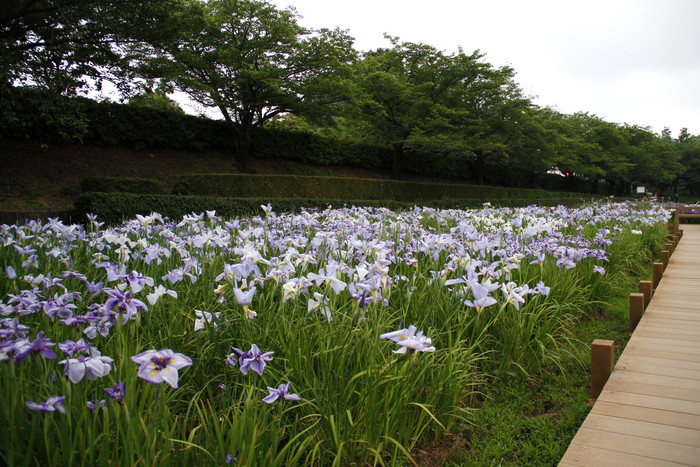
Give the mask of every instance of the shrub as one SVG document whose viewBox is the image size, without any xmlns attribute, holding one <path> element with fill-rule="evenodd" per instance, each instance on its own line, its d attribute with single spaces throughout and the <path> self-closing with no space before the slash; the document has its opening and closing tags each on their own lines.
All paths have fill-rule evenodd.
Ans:
<svg viewBox="0 0 700 467">
<path fill-rule="evenodd" d="M 160 181 L 154 179 L 134 178 L 104 177 L 97 177 L 87 177 L 81 180 L 80 185 L 80 190 L 82 193 L 93 192 L 98 192 L 111 193 L 115 192 L 145 194 L 161 194 L 165 193 L 165 189 Z"/>
<path fill-rule="evenodd" d="M 315 199 L 320 198 L 363 200 L 373 200 L 386 199 L 407 202 L 419 202 L 443 199 L 485 199 L 490 201 L 505 199 L 545 199 L 555 196 L 562 197 L 561 193 L 553 193 L 542 190 L 508 188 L 477 185 L 449 184 L 440 184 L 337 177 L 326 177 L 279 175 L 214 174 L 202 174 L 183 176 L 172 190 L 176 194 L 202 195 L 215 196 L 283 198 L 294 197 Z M 568 197 L 577 196 L 569 193 Z"/>
</svg>

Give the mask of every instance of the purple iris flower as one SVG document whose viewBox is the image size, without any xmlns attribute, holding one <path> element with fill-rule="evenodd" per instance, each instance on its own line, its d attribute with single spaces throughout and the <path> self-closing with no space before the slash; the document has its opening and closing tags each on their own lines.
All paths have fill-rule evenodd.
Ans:
<svg viewBox="0 0 700 467">
<path fill-rule="evenodd" d="M 34 410 L 44 412 L 52 412 L 57 411 L 65 415 L 67 411 L 63 405 L 63 401 L 65 400 L 65 396 L 51 396 L 45 401 L 36 402 L 30 401 L 26 401 L 25 404 L 30 410 Z"/>
<path fill-rule="evenodd" d="M 120 402 L 124 399 L 126 390 L 123 381 L 119 380 L 112 388 L 104 388 L 105 393 L 109 396 L 112 401 Z"/>
<path fill-rule="evenodd" d="M 262 401 L 270 404 L 274 402 L 279 398 L 291 401 L 298 401 L 302 398 L 295 393 L 289 394 L 289 389 L 290 383 L 283 383 L 276 388 L 268 387 L 267 388 L 269 392 L 268 396 L 264 397 Z"/>
<path fill-rule="evenodd" d="M 95 413 L 96 409 L 99 407 L 106 407 L 106 402 L 104 399 L 99 401 L 95 400 L 92 400 L 86 401 L 86 405 L 89 410 L 93 413 Z"/>
<path fill-rule="evenodd" d="M 267 362 L 272 361 L 273 357 L 269 357 L 274 353 L 273 351 L 262 353 L 259 349 L 256 344 L 252 344 L 250 351 L 243 351 L 237 348 L 233 347 L 232 348 L 239 357 L 239 364 L 241 372 L 246 376 L 251 369 L 260 375 L 262 375 Z M 230 354 L 227 358 L 227 363 L 231 366 L 235 366 L 235 354 Z"/>
<path fill-rule="evenodd" d="M 108 310 L 117 309 L 121 309 L 125 311 L 122 321 L 125 323 L 134 317 L 141 310 L 146 310 L 147 306 L 141 301 L 132 297 L 127 293 L 121 293 L 115 290 L 106 291 L 110 297 L 105 304 L 105 308 Z"/>
<path fill-rule="evenodd" d="M 165 382 L 174 388 L 178 388 L 178 370 L 185 367 L 192 365 L 192 360 L 188 357 L 179 353 L 174 353 L 170 348 L 158 351 L 154 350 L 148 350 L 130 358 L 131 360 L 139 365 L 138 374 L 139 377 L 153 384 L 158 384 Z"/>
<path fill-rule="evenodd" d="M 49 339 L 44 338 L 44 332 L 38 332 L 35 340 L 31 342 L 26 342 L 22 345 L 17 347 L 14 359 L 16 363 L 20 363 L 26 359 L 32 351 L 40 354 L 47 359 L 55 360 L 56 356 L 52 350 L 49 347 L 56 345 Z"/>
<path fill-rule="evenodd" d="M 83 339 L 78 340 L 80 341 L 75 342 L 71 340 L 67 340 L 63 342 L 58 344 L 58 348 L 67 355 L 72 356 L 77 353 L 81 353 L 90 354 L 91 345 Z"/>
</svg>

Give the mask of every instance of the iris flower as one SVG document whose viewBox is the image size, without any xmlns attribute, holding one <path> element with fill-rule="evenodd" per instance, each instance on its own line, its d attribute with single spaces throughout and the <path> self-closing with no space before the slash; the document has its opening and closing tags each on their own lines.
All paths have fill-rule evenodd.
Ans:
<svg viewBox="0 0 700 467">
<path fill-rule="evenodd" d="M 269 392 L 268 396 L 264 397 L 262 401 L 270 404 L 274 402 L 279 398 L 291 401 L 297 401 L 301 399 L 296 393 L 289 394 L 289 389 L 290 383 L 285 383 L 278 386 L 278 388 L 267 387 Z"/>
<path fill-rule="evenodd" d="M 45 401 L 36 402 L 30 401 L 26 401 L 25 404 L 28 409 L 33 410 L 44 412 L 53 412 L 57 411 L 65 415 L 67 411 L 63 405 L 63 401 L 65 400 L 65 396 L 51 396 Z"/>
<path fill-rule="evenodd" d="M 260 375 L 262 375 L 267 362 L 271 362 L 273 358 L 270 356 L 275 352 L 260 352 L 260 351 L 256 344 L 252 344 L 250 351 L 243 351 L 237 348 L 233 347 L 235 354 L 230 354 L 227 358 L 227 363 L 231 366 L 235 366 L 236 362 L 235 357 L 236 353 L 239 357 L 238 363 L 242 373 L 246 375 L 251 369 Z"/>
<path fill-rule="evenodd" d="M 254 311 L 249 309 L 248 305 L 251 303 L 256 291 L 255 286 L 246 291 L 238 288 L 233 288 L 234 294 L 236 299 L 238 303 L 242 306 L 247 318 L 254 319 L 258 314 Z"/>
<path fill-rule="evenodd" d="M 158 351 L 154 350 L 148 350 L 131 357 L 132 362 L 139 364 L 138 373 L 139 377 L 153 384 L 158 384 L 165 382 L 174 388 L 178 388 L 178 370 L 185 367 L 192 365 L 192 360 L 188 357 L 179 353 L 174 353 L 170 348 Z"/>
<path fill-rule="evenodd" d="M 401 346 L 399 350 L 392 351 L 393 353 L 402 354 L 420 352 L 435 352 L 436 349 L 432 345 L 431 339 L 424 336 L 422 331 L 418 331 L 416 326 L 411 325 L 407 328 L 379 335 L 381 339 L 388 339 L 396 343 Z"/>
<path fill-rule="evenodd" d="M 73 384 L 77 383 L 87 376 L 88 380 L 94 380 L 100 377 L 106 376 L 111 370 L 111 364 L 113 360 L 109 357 L 101 356 L 99 352 L 95 348 L 91 348 L 92 356 L 88 357 L 80 356 L 77 358 L 69 358 L 58 363 L 65 366 L 64 373 Z"/>
<path fill-rule="evenodd" d="M 125 389 L 125 384 L 120 380 L 111 388 L 104 388 L 105 393 L 109 396 L 112 401 L 120 402 L 124 399 L 126 390 Z"/>
</svg>

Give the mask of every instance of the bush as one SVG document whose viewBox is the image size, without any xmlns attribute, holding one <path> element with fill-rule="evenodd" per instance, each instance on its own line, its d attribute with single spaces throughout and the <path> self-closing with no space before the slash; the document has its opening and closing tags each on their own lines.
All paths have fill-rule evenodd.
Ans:
<svg viewBox="0 0 700 467">
<path fill-rule="evenodd" d="M 444 199 L 485 199 L 490 201 L 505 199 L 545 199 L 555 196 L 562 197 L 561 193 L 553 193 L 542 190 L 507 188 L 477 185 L 449 184 L 438 184 L 354 178 L 281 175 L 202 174 L 183 176 L 172 190 L 176 194 L 239 197 L 285 198 L 294 197 L 315 199 L 319 198 L 365 200 L 375 200 L 386 199 L 407 202 L 419 202 Z"/>
<path fill-rule="evenodd" d="M 161 182 L 154 179 L 134 178 L 100 177 L 87 177 L 81 180 L 80 185 L 80 189 L 81 193 L 96 192 L 112 193 L 114 192 L 144 194 L 164 194 L 165 190 Z"/>
</svg>

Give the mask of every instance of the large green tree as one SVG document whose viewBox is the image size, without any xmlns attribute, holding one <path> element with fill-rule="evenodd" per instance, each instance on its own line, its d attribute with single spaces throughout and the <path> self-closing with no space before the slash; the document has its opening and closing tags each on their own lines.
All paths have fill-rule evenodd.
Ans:
<svg viewBox="0 0 700 467">
<path fill-rule="evenodd" d="M 130 58 L 137 71 L 136 76 L 159 78 L 169 81 L 199 104 L 218 109 L 231 129 L 236 148 L 237 160 L 242 170 L 247 170 L 252 133 L 255 128 L 280 115 L 291 113 L 310 113 L 322 111 L 325 104 L 340 99 L 342 86 L 342 70 L 355 56 L 351 38 L 341 30 L 311 30 L 301 27 L 297 21 L 298 17 L 293 9 L 279 10 L 267 1 L 247 0 L 215 0 L 203 1 L 191 0 L 181 9 L 173 14 L 172 21 L 178 25 L 179 33 L 176 37 L 155 38 L 146 46 L 138 45 L 132 49 Z"/>
<path fill-rule="evenodd" d="M 513 71 L 507 67 L 495 68 L 483 60 L 484 55 L 478 51 L 468 54 L 461 52 L 448 54 L 428 45 L 420 43 L 402 42 L 397 38 L 386 37 L 391 41 L 391 47 L 368 52 L 356 66 L 355 90 L 352 101 L 355 107 L 361 111 L 372 129 L 375 140 L 393 150 L 392 174 L 396 177 L 400 175 L 407 150 L 418 150 L 435 154 L 444 153 L 457 154 L 467 158 L 485 161 L 493 155 L 504 153 L 512 146 L 512 133 L 518 126 L 518 119 L 530 104 L 521 95 L 512 79 Z M 481 180 L 483 169 L 477 177 Z"/>
</svg>

